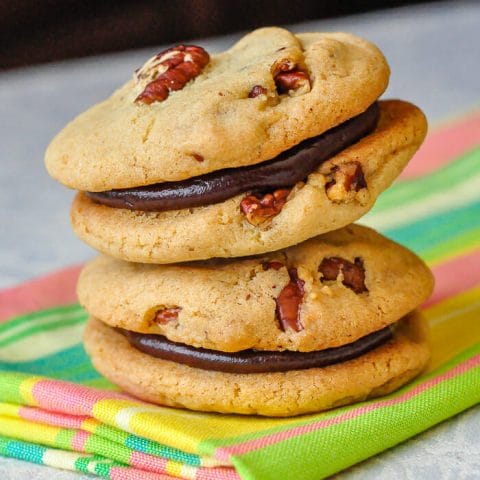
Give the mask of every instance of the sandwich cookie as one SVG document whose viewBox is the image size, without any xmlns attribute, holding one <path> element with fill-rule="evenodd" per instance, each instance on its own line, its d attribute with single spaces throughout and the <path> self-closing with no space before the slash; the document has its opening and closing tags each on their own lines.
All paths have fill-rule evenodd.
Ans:
<svg viewBox="0 0 480 480">
<path fill-rule="evenodd" d="M 158 404 L 211 412 L 251 414 L 270 416 L 291 416 L 325 410 L 387 394 L 397 389 L 420 373 L 428 362 L 429 351 L 425 320 L 417 313 L 413 313 L 398 322 L 390 339 L 357 357 L 327 366 L 284 371 L 256 373 L 229 373 L 192 367 L 186 364 L 156 357 L 133 346 L 127 336 L 92 317 L 86 327 L 84 338 L 85 347 L 96 369 L 106 377 L 127 392 L 141 399 Z"/>
<path fill-rule="evenodd" d="M 235 257 L 262 253 L 287 247 L 322 233 L 345 226 L 365 214 L 373 205 L 378 195 L 392 183 L 420 145 L 426 133 L 426 121 L 421 111 L 409 103 L 398 101 L 383 101 L 369 107 L 364 113 L 321 135 L 305 141 L 271 161 L 247 167 L 225 169 L 179 182 L 170 182 L 132 189 L 124 189 L 95 193 L 79 193 L 73 203 L 71 217 L 74 230 L 81 239 L 103 253 L 129 261 L 148 263 L 170 263 L 218 257 Z"/>
<path fill-rule="evenodd" d="M 124 260 L 151 263 L 170 263 L 219 257 L 232 257 L 263 253 L 288 246 L 350 223 L 370 209 L 379 193 L 393 181 L 421 143 L 426 131 L 425 117 L 416 107 L 404 102 L 376 102 L 388 84 L 389 67 L 377 47 L 353 35 L 338 33 L 295 35 L 281 28 L 266 28 L 253 31 L 225 53 L 210 56 L 202 47 L 182 45 L 165 50 L 145 63 L 124 86 L 105 101 L 76 118 L 52 142 L 46 153 L 46 164 L 51 176 L 80 191 L 72 207 L 72 224 L 79 237 L 102 252 Z"/>
<path fill-rule="evenodd" d="M 240 260 L 214 260 L 178 265 L 133 264 L 101 256 L 85 267 L 78 283 L 79 300 L 92 316 L 86 332 L 86 347 L 97 369 L 108 378 L 142 399 L 200 410 L 271 415 L 292 415 L 331 407 L 387 391 L 385 385 L 393 389 L 419 372 L 428 358 L 428 348 L 418 315 L 408 315 L 431 294 L 433 283 L 431 272 L 414 254 L 366 227 L 352 225 L 278 252 Z M 330 382 L 344 382 L 351 366 L 372 362 L 379 368 L 377 363 L 397 365 L 364 382 L 364 375 L 358 377 L 354 367 L 352 374 L 362 387 L 355 396 L 350 390 L 334 386 L 325 390 L 324 382 L 336 371 Z M 262 394 L 247 402 L 255 383 L 271 382 L 270 390 L 281 392 L 276 399 L 265 397 L 267 386 Z M 175 392 L 171 384 L 175 375 L 188 378 L 198 386 L 194 395 L 185 393 L 186 383 Z M 104 364 L 113 350 L 123 353 L 112 357 L 136 359 L 126 369 L 120 369 L 113 358 Z M 130 377 L 131 367 L 140 369 L 148 365 L 147 372 L 137 379 Z M 238 393 L 231 398 L 219 387 L 223 383 Z M 145 392 L 138 387 L 143 383 L 147 386 Z M 151 371 L 155 380 L 146 379 Z"/>
</svg>

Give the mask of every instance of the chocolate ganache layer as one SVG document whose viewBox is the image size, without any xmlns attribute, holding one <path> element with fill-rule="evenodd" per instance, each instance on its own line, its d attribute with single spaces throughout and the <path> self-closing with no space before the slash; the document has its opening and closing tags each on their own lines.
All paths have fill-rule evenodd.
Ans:
<svg viewBox="0 0 480 480">
<path fill-rule="evenodd" d="M 161 183 L 139 187 L 98 192 L 87 192 L 88 196 L 95 202 L 115 208 L 124 208 L 133 210 L 158 212 L 203 206 L 221 202 L 241 193 L 269 190 L 284 187 L 291 187 L 300 181 L 304 181 L 322 163 L 354 143 L 375 129 L 379 118 L 379 103 L 374 103 L 363 113 L 315 137 L 306 140 L 281 154 L 272 160 L 245 167 L 224 169 L 181 181 Z"/>
<path fill-rule="evenodd" d="M 231 373 L 255 373 L 278 372 L 323 367 L 355 358 L 364 354 L 391 339 L 393 335 L 393 327 L 389 326 L 365 336 L 352 343 L 334 348 L 310 352 L 246 350 L 232 353 L 193 347 L 188 345 L 172 342 L 162 335 L 144 334 L 121 329 L 116 330 L 126 337 L 131 346 L 151 356 L 201 369 Z"/>
</svg>

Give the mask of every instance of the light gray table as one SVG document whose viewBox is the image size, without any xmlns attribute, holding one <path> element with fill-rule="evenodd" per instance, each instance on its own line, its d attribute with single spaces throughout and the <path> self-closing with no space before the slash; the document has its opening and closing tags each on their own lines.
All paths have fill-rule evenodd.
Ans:
<svg viewBox="0 0 480 480">
<path fill-rule="evenodd" d="M 163 49 L 159 47 L 29 68 L 0 74 L 0 205 L 0 289 L 66 265 L 83 261 L 93 256 L 94 252 L 76 239 L 69 227 L 68 212 L 72 193 L 48 178 L 43 166 L 43 153 L 50 139 L 69 119 L 109 94 L 152 54 Z M 339 30 L 350 31 L 372 40 L 383 50 L 392 68 L 392 76 L 387 96 L 411 100 L 423 108 L 432 124 L 480 105 L 480 1 L 465 2 L 457 1 L 396 9 L 330 20 L 313 21 L 292 26 L 293 31 Z M 341 479 L 386 478 L 419 479 L 480 479 L 480 408 L 476 407 L 389 451 L 375 457 L 337 476 Z M 26 478 L 57 480 L 86 479 L 90 477 L 33 465 L 0 457 L 0 478 L 16 480 Z M 213 52 L 224 49 L 242 35 L 239 34 L 197 42 Z"/>
</svg>

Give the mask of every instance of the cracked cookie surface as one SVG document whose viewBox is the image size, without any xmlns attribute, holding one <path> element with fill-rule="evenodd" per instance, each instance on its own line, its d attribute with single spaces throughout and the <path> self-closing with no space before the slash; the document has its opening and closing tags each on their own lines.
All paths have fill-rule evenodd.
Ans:
<svg viewBox="0 0 480 480">
<path fill-rule="evenodd" d="M 177 91 L 171 91 L 166 100 L 145 105 L 134 101 L 140 93 L 134 80 L 129 81 L 106 100 L 80 115 L 62 130 L 52 142 L 46 152 L 46 163 L 49 173 L 65 185 L 83 191 L 102 191 L 114 188 L 125 188 L 184 179 L 225 168 L 255 164 L 270 159 L 306 139 L 317 135 L 365 111 L 385 91 L 389 76 L 389 68 L 381 52 L 372 44 L 358 37 L 345 33 L 316 33 L 295 35 L 284 29 L 272 27 L 257 30 L 247 35 L 228 51 L 212 56 L 200 74 Z M 307 76 L 308 86 L 304 79 L 279 77 L 293 72 L 281 72 L 283 64 Z"/>
<path fill-rule="evenodd" d="M 201 207 L 163 212 L 139 212 L 105 206 L 96 203 L 80 192 L 73 204 L 71 212 L 72 225 L 77 235 L 88 244 L 103 253 L 129 261 L 152 263 L 170 263 L 218 257 L 234 257 L 258 254 L 287 247 L 322 233 L 348 225 L 366 213 L 373 205 L 378 195 L 392 183 L 421 144 L 426 133 L 427 125 L 423 113 L 416 107 L 406 102 L 393 100 L 380 102 L 380 119 L 376 130 L 325 162 L 302 183 L 297 184 L 290 193 L 280 212 L 269 221 L 258 225 L 251 225 L 241 209 L 241 204 L 246 195 L 239 195 L 220 203 Z M 345 173 L 353 166 L 361 166 L 363 182 L 346 192 L 344 185 Z"/>
<path fill-rule="evenodd" d="M 89 263 L 82 272 L 78 284 L 79 302 L 94 316 L 111 326 L 144 333 L 161 334 L 173 341 L 197 347 L 232 352 L 246 349 L 312 351 L 344 345 L 395 322 L 418 306 L 430 295 L 434 280 L 427 266 L 413 253 L 366 227 L 351 225 L 281 251 L 247 259 L 231 260 L 213 260 L 175 265 L 153 265 L 129 263 L 102 256 Z M 333 274 L 325 269 L 325 259 L 343 259 L 343 265 Z M 348 263 L 363 271 L 363 277 L 349 273 Z"/>
</svg>

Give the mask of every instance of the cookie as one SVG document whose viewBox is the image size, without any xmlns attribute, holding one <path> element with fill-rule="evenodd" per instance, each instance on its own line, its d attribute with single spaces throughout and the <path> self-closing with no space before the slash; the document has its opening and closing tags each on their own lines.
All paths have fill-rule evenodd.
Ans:
<svg viewBox="0 0 480 480">
<path fill-rule="evenodd" d="M 192 346 L 227 352 L 234 352 L 250 349 L 273 351 L 287 350 L 307 352 L 342 346 L 390 325 L 420 305 L 432 293 L 433 279 L 428 267 L 410 251 L 366 227 L 352 225 L 320 236 L 293 247 L 261 256 L 234 260 L 213 260 L 175 265 L 154 265 L 129 263 L 106 257 L 99 257 L 84 268 L 78 282 L 78 299 L 89 313 L 108 325 L 142 333 L 163 335 L 169 340 Z"/>
<path fill-rule="evenodd" d="M 132 347 L 125 336 L 95 318 L 91 318 L 85 330 L 85 347 L 96 369 L 103 375 L 129 393 L 143 400 L 164 405 L 204 411 L 275 416 L 289 416 L 320 411 L 386 394 L 398 388 L 418 374 L 425 366 L 430 356 L 424 321 L 417 313 L 400 321 L 391 340 L 354 359 L 321 368 L 312 368 L 282 372 L 244 374 L 210 371 L 151 356 Z"/>
<path fill-rule="evenodd" d="M 382 101 L 380 105 L 380 116 L 376 130 L 323 163 L 303 182 L 299 182 L 289 190 L 281 209 L 263 221 L 255 222 L 269 207 L 251 211 L 246 207 L 259 206 L 249 191 L 222 202 L 206 206 L 161 212 L 144 212 L 106 206 L 95 202 L 83 193 L 79 193 L 73 203 L 71 214 L 73 228 L 79 237 L 100 252 L 129 261 L 152 263 L 171 263 L 219 257 L 233 257 L 258 254 L 287 247 L 322 233 L 348 225 L 366 213 L 373 205 L 377 197 L 399 174 L 421 143 L 426 133 L 426 121 L 421 111 L 411 104 L 400 101 Z"/>
<path fill-rule="evenodd" d="M 51 143 L 46 153 L 46 166 L 51 175 L 67 186 L 82 191 L 100 191 L 181 180 L 221 169 L 255 164 L 271 159 L 302 141 L 319 134 L 365 111 L 383 92 L 388 84 L 389 68 L 381 52 L 372 44 L 356 36 L 344 33 L 316 33 L 295 35 L 281 28 L 263 28 L 248 34 L 229 50 L 211 57 L 199 47 L 179 47 L 171 49 L 150 60 L 123 86 L 108 99 L 83 113 L 63 129 Z M 151 85 L 155 79 L 167 82 L 167 86 L 160 84 Z"/>
</svg>

